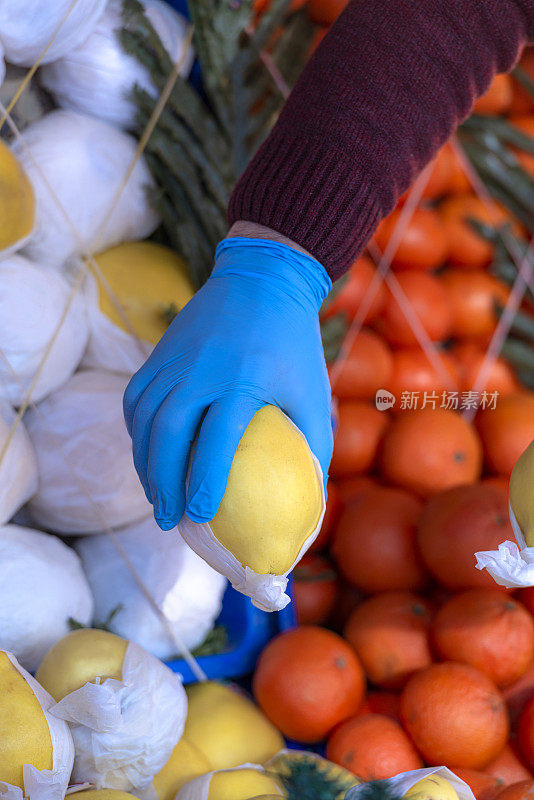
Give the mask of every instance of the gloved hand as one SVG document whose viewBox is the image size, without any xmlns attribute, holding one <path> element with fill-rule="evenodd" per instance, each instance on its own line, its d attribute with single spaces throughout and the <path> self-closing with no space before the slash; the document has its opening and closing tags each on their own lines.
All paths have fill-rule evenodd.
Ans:
<svg viewBox="0 0 534 800">
<path fill-rule="evenodd" d="M 209 522 L 215 515 L 224 494 L 234 454 L 247 425 L 260 407 L 269 403 L 278 406 L 300 428 L 321 465 L 325 482 L 332 451 L 330 390 L 320 336 L 318 311 L 332 284 L 329 277 L 318 261 L 283 244 L 263 239 L 236 237 L 223 240 L 218 246 L 213 274 L 175 319 L 141 369 L 133 377 L 124 394 L 124 410 L 127 427 L 133 441 L 134 463 L 159 525 L 165 531 L 177 525 L 184 511 L 194 522 Z M 190 471 L 186 501 L 186 485 L 190 448 L 199 431 Z"/>
</svg>

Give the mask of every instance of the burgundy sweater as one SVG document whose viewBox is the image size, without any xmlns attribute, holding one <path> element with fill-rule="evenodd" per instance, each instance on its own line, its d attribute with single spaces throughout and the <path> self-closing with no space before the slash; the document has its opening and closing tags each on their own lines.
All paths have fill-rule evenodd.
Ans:
<svg viewBox="0 0 534 800">
<path fill-rule="evenodd" d="M 229 221 L 248 220 L 268 226 L 300 244 L 317 258 L 335 280 L 346 270 L 368 242 L 380 220 L 392 210 L 400 196 L 472 109 L 474 101 L 487 90 L 495 74 L 512 69 L 525 43 L 534 38 L 534 0 L 351 0 L 314 54 L 285 105 L 278 122 L 236 186 L 229 205 Z"/>
</svg>

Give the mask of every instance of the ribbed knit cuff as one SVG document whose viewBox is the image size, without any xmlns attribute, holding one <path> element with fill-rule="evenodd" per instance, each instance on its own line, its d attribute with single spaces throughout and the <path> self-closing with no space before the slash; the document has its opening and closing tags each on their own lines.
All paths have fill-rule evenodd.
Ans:
<svg viewBox="0 0 534 800">
<path fill-rule="evenodd" d="M 332 142 L 314 142 L 312 148 L 306 138 L 275 127 L 235 187 L 228 209 L 229 224 L 242 220 L 263 225 L 277 231 L 302 246 L 320 262 L 333 280 L 344 273 L 363 249 L 380 221 L 380 208 L 370 190 L 369 182 L 355 174 L 354 155 L 332 148 Z"/>
</svg>

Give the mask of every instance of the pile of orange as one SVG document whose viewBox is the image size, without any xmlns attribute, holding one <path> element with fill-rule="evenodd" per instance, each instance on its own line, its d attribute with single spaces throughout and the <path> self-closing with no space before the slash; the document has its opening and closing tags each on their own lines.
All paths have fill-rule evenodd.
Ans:
<svg viewBox="0 0 534 800">
<path fill-rule="evenodd" d="M 471 190 L 453 150 L 448 144 L 438 153 L 426 191 L 395 251 L 388 283 L 375 281 L 376 267 L 367 253 L 355 262 L 343 287 L 323 312 L 326 317 L 343 312 L 350 323 L 365 303 L 363 325 L 341 366 L 330 368 L 337 404 L 337 427 L 325 519 L 319 538 L 294 572 L 295 600 L 302 625 L 273 639 L 259 659 L 252 686 L 259 705 L 287 737 L 303 743 L 325 743 L 327 756 L 364 779 L 379 779 L 426 765 L 447 765 L 468 783 L 478 800 L 526 800 L 534 795 L 534 589 L 513 592 L 497 585 L 487 573 L 476 568 L 475 553 L 514 539 L 508 516 L 508 477 L 518 457 L 534 438 L 534 394 L 522 387 L 505 361 L 499 358 L 490 369 L 484 386 L 479 385 L 486 349 L 497 324 L 496 305 L 507 303 L 508 288 L 491 274 L 492 246 L 472 228 L 469 218 L 496 225 L 509 221 L 520 233 L 521 229 L 503 208 L 488 208 Z M 534 104 L 509 76 L 499 76 L 476 110 L 483 114 L 510 113 L 520 129 L 534 134 Z M 460 401 L 475 389 L 486 392 L 486 407 L 469 416 L 445 401 L 457 391 Z M 345 2 L 310 0 L 308 9 L 315 22 L 330 23 Z M 395 232 L 401 206 L 377 230 L 373 244 L 383 253 Z M 393 406 L 377 406 L 374 395 L 382 389 L 396 396 Z M 425 407 L 409 408 L 408 398 L 414 391 L 427 396 Z M 423 336 L 437 347 L 430 359 L 418 341 Z M 522 62 L 534 76 L 534 56 L 528 52 Z M 526 167 L 534 170 L 532 156 L 518 152 Z M 494 392 L 495 408 L 487 398 Z"/>
</svg>

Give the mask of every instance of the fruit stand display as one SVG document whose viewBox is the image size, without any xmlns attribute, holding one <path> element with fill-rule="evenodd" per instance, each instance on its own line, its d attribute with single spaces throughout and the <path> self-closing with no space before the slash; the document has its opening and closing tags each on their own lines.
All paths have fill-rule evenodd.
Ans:
<svg viewBox="0 0 534 800">
<path fill-rule="evenodd" d="M 534 48 L 525 52 L 513 75 L 498 75 L 469 118 L 422 173 L 322 305 L 320 322 L 333 396 L 334 453 L 325 498 L 321 470 L 303 435 L 277 407 L 259 410 L 243 436 L 217 516 L 207 525 L 183 519 L 177 532 L 161 533 L 134 468 L 121 408 L 125 386 L 171 322 L 209 275 L 214 247 L 226 233 L 225 207 L 236 179 L 271 128 L 297 76 L 342 8 L 345 0 L 257 0 L 241 3 L 78 0 L 47 3 L 41 25 L 33 25 L 7 0 L 0 25 L 0 174 L 0 792 L 10 800 L 63 800 L 67 792 L 93 800 L 262 800 L 529 800 L 534 792 L 534 477 L 534 255 Z"/>
</svg>

